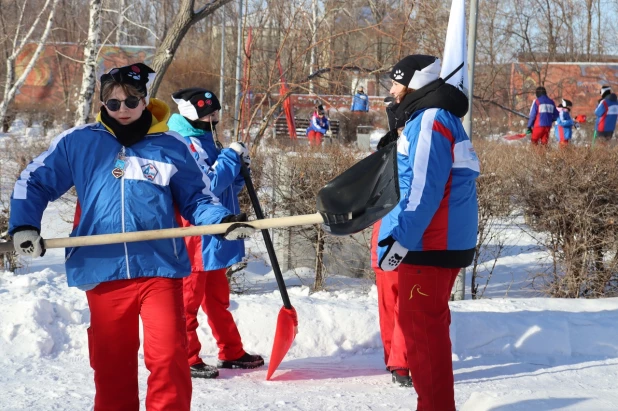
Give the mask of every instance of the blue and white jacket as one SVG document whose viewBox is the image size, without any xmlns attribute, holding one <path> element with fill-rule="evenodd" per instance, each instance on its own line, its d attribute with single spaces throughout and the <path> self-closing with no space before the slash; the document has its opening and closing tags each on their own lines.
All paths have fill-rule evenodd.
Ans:
<svg viewBox="0 0 618 411">
<path fill-rule="evenodd" d="M 244 186 L 244 179 L 240 173 L 241 165 L 241 160 L 239 156 L 234 150 L 227 148 L 221 150 L 216 147 L 213 137 L 212 132 L 195 128 L 182 116 L 178 114 L 173 114 L 168 122 L 170 129 L 178 133 L 184 137 L 199 165 L 210 181 L 210 189 L 218 197 L 221 204 L 234 214 L 240 213 L 238 195 Z M 188 248 L 192 266 L 192 271 L 209 271 L 228 267 L 242 260 L 245 254 L 244 240 L 226 241 L 213 236 L 203 236 L 201 237 L 185 237 L 186 243 Z"/>
<path fill-rule="evenodd" d="M 600 132 L 613 132 L 615 129 L 618 116 L 618 101 L 616 94 L 612 93 L 601 101 L 595 110 L 595 115 L 597 116 L 596 125 L 596 130 Z"/>
<path fill-rule="evenodd" d="M 527 127 L 531 128 L 536 127 L 551 127 L 553 123 L 558 117 L 558 112 L 554 101 L 545 95 L 542 95 L 534 100 L 531 107 L 528 124 Z"/>
<path fill-rule="evenodd" d="M 572 128 L 574 124 L 574 120 L 572 119 L 568 110 L 563 110 L 559 109 L 559 116 L 556 122 L 555 130 L 555 134 L 557 142 L 562 142 L 571 140 L 572 135 Z"/>
<path fill-rule="evenodd" d="M 447 110 L 439 108 L 427 108 L 413 112 L 397 142 L 398 158 L 398 170 L 401 199 L 399 205 L 383 218 L 379 234 L 379 240 L 391 236 L 410 252 L 404 257 L 403 263 L 457 268 L 469 265 L 473 258 L 476 245 L 478 222 L 478 207 L 475 181 L 480 171 L 479 161 L 459 118 Z M 378 252 L 378 262 L 383 257 L 386 247 L 379 247 Z"/>
<path fill-rule="evenodd" d="M 315 111 L 310 120 L 309 126 L 306 130 L 307 134 L 311 131 L 315 131 L 324 134 L 328 131 L 329 127 L 329 122 L 325 115 L 321 119 Z"/>
<path fill-rule="evenodd" d="M 169 132 L 166 122 L 169 117 L 169 109 L 165 103 L 151 98 L 149 108 L 153 115 L 152 125 L 145 138 L 125 149 L 98 117 L 97 122 L 67 130 L 54 139 L 49 149 L 34 159 L 20 175 L 11 198 L 10 234 L 18 227 L 30 226 L 40 230 L 42 215 L 49 202 L 57 199 L 74 186 L 81 206 L 81 219 L 70 236 L 85 236 L 179 227 L 174 216 L 174 203 L 178 206 L 180 213 L 194 225 L 216 224 L 230 213 L 211 192 L 209 179 L 200 169 L 181 136 Z M 85 289 L 102 282 L 143 277 L 157 277 L 180 278 L 190 274 L 190 265 L 184 241 L 179 238 L 96 246 L 78 247 L 66 250 L 66 272 L 69 286 L 80 286 Z M 116 179 L 112 174 L 119 154 L 124 151 L 125 158 L 124 175 Z"/>
<path fill-rule="evenodd" d="M 351 107 L 351 111 L 361 111 L 365 112 L 369 111 L 369 98 L 366 94 L 362 93 L 356 93 L 353 97 L 353 99 Z"/>
</svg>

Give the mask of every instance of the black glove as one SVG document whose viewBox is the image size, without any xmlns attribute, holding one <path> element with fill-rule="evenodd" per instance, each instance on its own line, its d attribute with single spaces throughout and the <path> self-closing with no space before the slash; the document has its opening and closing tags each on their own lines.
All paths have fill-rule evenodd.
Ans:
<svg viewBox="0 0 618 411">
<path fill-rule="evenodd" d="M 532 128 L 530 127 L 529 126 L 526 130 L 525 134 L 528 135 L 532 134 Z"/>
<path fill-rule="evenodd" d="M 237 215 L 232 214 L 225 216 L 220 222 L 220 224 L 228 223 L 241 222 L 247 222 L 248 220 L 246 213 L 241 213 Z"/>
<path fill-rule="evenodd" d="M 249 224 L 242 223 L 248 221 L 247 217 L 245 213 L 241 213 L 237 215 L 229 215 L 223 218 L 220 222 L 221 224 L 226 223 L 233 223 L 226 231 L 223 235 L 222 234 L 223 239 L 231 241 L 241 239 L 246 239 L 251 235 L 257 230 Z"/>
<path fill-rule="evenodd" d="M 383 136 L 380 140 L 377 145 L 378 150 L 386 146 L 392 142 L 397 141 L 399 135 L 397 131 L 398 130 L 391 130 Z"/>
<path fill-rule="evenodd" d="M 36 228 L 31 226 L 19 226 L 13 232 L 13 239 L 15 251 L 20 255 L 37 258 L 36 257 L 44 256 L 46 251 L 43 240 Z"/>
<path fill-rule="evenodd" d="M 398 265 L 402 262 L 408 251 L 406 248 L 405 248 L 398 242 L 390 236 L 378 242 L 378 246 L 387 248 L 383 256 L 379 262 L 379 267 L 384 271 L 392 271 L 397 269 Z"/>
</svg>

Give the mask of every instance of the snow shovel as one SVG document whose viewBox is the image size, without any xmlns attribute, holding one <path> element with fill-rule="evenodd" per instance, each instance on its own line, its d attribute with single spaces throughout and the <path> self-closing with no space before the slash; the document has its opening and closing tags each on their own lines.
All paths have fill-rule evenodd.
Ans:
<svg viewBox="0 0 618 411">
<path fill-rule="evenodd" d="M 264 229 L 317 224 L 325 224 L 325 230 L 334 235 L 351 235 L 368 227 L 383 217 L 398 204 L 400 195 L 397 174 L 397 153 L 395 144 L 391 143 L 357 163 L 325 185 L 319 192 L 317 198 L 318 213 L 251 221 L 250 225 L 257 229 Z M 234 223 L 219 224 L 120 233 L 49 239 L 44 240 L 45 249 L 89 246 L 177 238 L 189 236 L 224 234 Z M 12 242 L 0 243 L 0 253 L 10 252 L 14 250 Z"/>
<path fill-rule="evenodd" d="M 283 278 L 269 231 L 266 228 L 261 230 L 271 264 L 283 302 L 283 306 L 278 314 L 275 334 L 266 380 L 269 380 L 280 364 L 290 348 L 298 331 L 298 321 L 296 311 L 290 302 L 285 283 Z M 242 162 L 241 170 L 252 205 L 258 220 L 263 220 L 264 216 L 248 168 Z"/>
</svg>

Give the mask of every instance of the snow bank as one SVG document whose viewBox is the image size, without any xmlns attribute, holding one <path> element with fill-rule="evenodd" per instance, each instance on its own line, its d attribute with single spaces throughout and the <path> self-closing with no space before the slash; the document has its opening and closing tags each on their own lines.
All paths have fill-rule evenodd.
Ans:
<svg viewBox="0 0 618 411">
<path fill-rule="evenodd" d="M 540 298 L 521 300 L 486 300 L 457 302 L 451 303 L 453 323 L 451 333 L 455 358 L 462 359 L 498 356 L 515 359 L 538 359 L 550 363 L 558 359 L 572 357 L 603 358 L 618 358 L 618 303 L 618 299 L 592 300 L 557 300 Z M 0 351 L 11 357 L 24 358 L 53 357 L 59 354 L 85 356 L 87 352 L 86 328 L 89 322 L 89 313 L 84 292 L 66 287 L 65 276 L 46 269 L 32 274 L 18 275 L 6 272 L 0 273 Z M 377 312 L 377 293 L 374 285 L 368 293 L 360 290 L 309 293 L 309 287 L 292 287 L 288 293 L 299 317 L 299 332 L 287 358 L 325 357 L 361 354 L 381 349 Z M 233 296 L 231 309 L 248 350 L 266 355 L 270 354 L 277 316 L 282 304 L 278 290 L 259 294 Z M 207 355 L 216 353 L 217 349 L 206 322 L 206 317 L 200 312 L 200 327 L 198 331 L 203 342 L 203 352 Z"/>
</svg>

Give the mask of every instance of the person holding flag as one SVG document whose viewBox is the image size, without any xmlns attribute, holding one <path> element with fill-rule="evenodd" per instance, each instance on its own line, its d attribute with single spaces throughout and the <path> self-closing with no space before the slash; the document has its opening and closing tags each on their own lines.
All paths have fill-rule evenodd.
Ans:
<svg viewBox="0 0 618 411">
<path fill-rule="evenodd" d="M 446 58 L 443 68 L 438 57 L 423 55 L 410 55 L 395 64 L 390 73 L 393 81 L 390 94 L 401 100 L 395 116 L 408 118 L 402 133 L 397 142 L 399 183 L 402 196 L 399 205 L 383 218 L 378 237 L 378 266 L 385 271 L 397 270 L 399 287 L 399 321 L 404 337 L 407 350 L 407 359 L 414 387 L 418 395 L 416 410 L 421 411 L 455 411 L 454 380 L 449 329 L 451 317 L 448 303 L 453 285 L 461 268 L 470 265 L 475 253 L 478 225 L 478 205 L 476 183 L 480 170 L 478 158 L 460 120 L 468 111 L 465 29 L 465 9 L 463 0 L 453 0 L 444 54 Z"/>
</svg>

